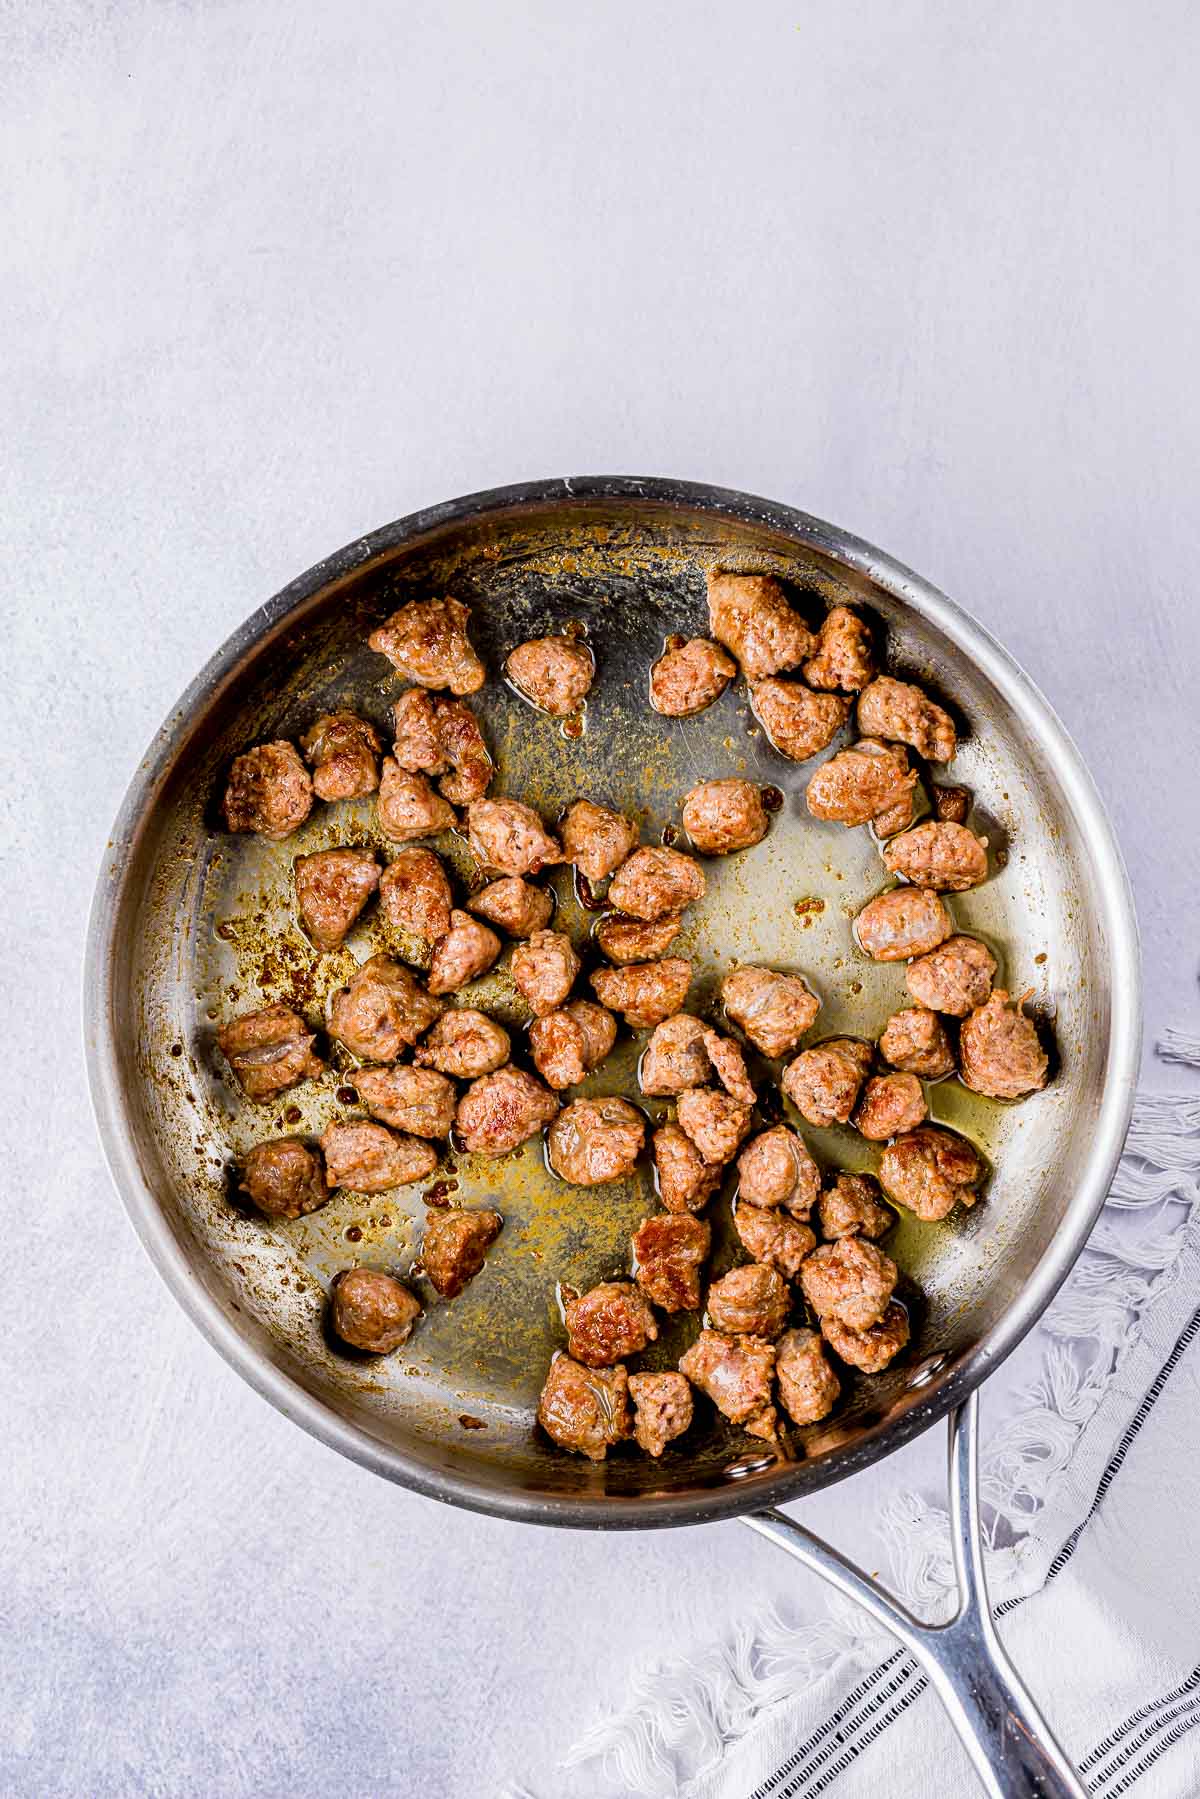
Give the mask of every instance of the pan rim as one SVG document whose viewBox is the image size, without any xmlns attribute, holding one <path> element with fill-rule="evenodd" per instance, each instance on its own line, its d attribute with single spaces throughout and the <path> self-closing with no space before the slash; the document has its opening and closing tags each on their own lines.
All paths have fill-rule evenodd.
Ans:
<svg viewBox="0 0 1200 1799">
<path fill-rule="evenodd" d="M 433 1499 L 514 1521 L 594 1529 L 671 1527 L 720 1519 L 797 1498 L 860 1471 L 931 1427 L 984 1381 L 1033 1327 L 1074 1265 L 1109 1190 L 1131 1118 L 1141 1046 L 1141 979 L 1137 923 L 1128 876 L 1111 823 L 1084 760 L 1056 713 L 1024 669 L 983 625 L 923 577 L 864 540 L 795 507 L 723 487 L 658 477 L 582 476 L 526 482 L 489 489 L 418 510 L 354 540 L 305 571 L 255 610 L 215 651 L 166 715 L 128 784 L 104 851 L 88 921 L 82 994 L 84 1045 L 91 1105 L 109 1173 L 137 1237 L 174 1298 L 209 1343 L 259 1395 L 317 1439 L 380 1476 Z M 558 1495 L 492 1487 L 451 1471 L 434 1472 L 379 1441 L 299 1383 L 243 1335 L 192 1269 L 140 1168 L 125 1118 L 112 1026 L 112 935 L 124 886 L 117 861 L 143 828 L 198 702 L 217 694 L 264 635 L 324 588 L 418 537 L 490 512 L 566 503 L 624 499 L 709 512 L 766 525 L 834 558 L 910 604 L 970 656 L 1053 756 L 1058 784 L 1088 843 L 1111 951 L 1112 994 L 1105 1077 L 1094 1136 L 1073 1198 L 1046 1254 L 989 1332 L 900 1413 L 867 1429 L 844 1452 L 790 1465 L 748 1490 L 731 1481 L 696 1494 Z"/>
</svg>

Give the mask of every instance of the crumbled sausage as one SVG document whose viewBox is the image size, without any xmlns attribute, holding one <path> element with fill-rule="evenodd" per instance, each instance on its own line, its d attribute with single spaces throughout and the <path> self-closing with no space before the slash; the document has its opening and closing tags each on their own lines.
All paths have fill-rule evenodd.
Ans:
<svg viewBox="0 0 1200 1799">
<path fill-rule="evenodd" d="M 857 693 L 871 681 L 874 672 L 869 630 L 859 614 L 846 606 L 838 605 L 830 609 L 821 625 L 817 653 L 804 663 L 802 672 L 810 686 L 817 689 Z"/>
<path fill-rule="evenodd" d="M 799 681 L 774 678 L 754 683 L 751 689 L 751 709 L 775 749 L 790 760 L 804 761 L 826 748 L 850 716 L 851 700 L 829 693 L 817 693 Z"/>
<path fill-rule="evenodd" d="M 295 858 L 293 870 L 298 912 L 303 929 L 317 948 L 329 950 L 338 946 L 361 913 L 380 881 L 380 873 L 373 852 L 352 848 L 338 848 Z"/>
<path fill-rule="evenodd" d="M 872 1175 L 861 1173 L 841 1173 L 822 1194 L 818 1203 L 818 1218 L 822 1236 L 830 1240 L 853 1235 L 861 1235 L 873 1240 L 882 1237 L 896 1222 L 894 1214 L 881 1203 L 879 1185 Z"/>
<path fill-rule="evenodd" d="M 1035 1024 L 1022 1012 L 1022 1001 L 1013 1002 L 1004 990 L 997 987 L 983 1005 L 972 1011 L 962 1024 L 960 1039 L 961 1080 L 974 1091 L 995 1098 L 1017 1099 L 1045 1087 L 1049 1059 L 1039 1040 Z"/>
<path fill-rule="evenodd" d="M 440 858 L 430 849 L 409 846 L 400 850 L 384 870 L 379 882 L 380 906 L 387 923 L 397 931 L 417 941 L 424 953 L 450 930 L 452 903 L 450 882 Z"/>
<path fill-rule="evenodd" d="M 569 938 L 563 933 L 543 929 L 518 945 L 512 956 L 510 972 L 514 984 L 536 1017 L 543 1016 L 561 1007 L 568 997 L 581 965 Z"/>
<path fill-rule="evenodd" d="M 387 1354 L 399 1347 L 407 1340 L 421 1312 L 420 1304 L 406 1286 L 387 1273 L 365 1269 L 353 1269 L 339 1273 L 330 1289 L 330 1321 L 333 1332 L 344 1343 L 372 1354 Z"/>
<path fill-rule="evenodd" d="M 734 968 L 721 983 L 721 997 L 726 1014 L 763 1055 L 774 1058 L 782 1056 L 794 1048 L 813 1023 L 820 1009 L 820 1003 L 802 978 L 755 966 Z"/>
<path fill-rule="evenodd" d="M 550 1125 L 547 1135 L 547 1157 L 554 1172 L 573 1185 L 592 1186 L 626 1179 L 633 1171 L 645 1139 L 645 1118 L 632 1104 L 616 1095 L 576 1100 L 565 1107 Z"/>
<path fill-rule="evenodd" d="M 807 1328 L 787 1331 L 777 1344 L 776 1365 L 780 1401 L 792 1420 L 799 1426 L 815 1423 L 829 1414 L 839 1396 L 840 1384 L 825 1355 L 823 1340 L 817 1332 Z"/>
<path fill-rule="evenodd" d="M 365 1107 L 372 1115 L 391 1127 L 424 1138 L 447 1138 L 454 1121 L 457 1097 L 453 1082 L 444 1074 L 425 1068 L 393 1066 L 358 1070 L 354 1078 L 354 1084 Z"/>
<path fill-rule="evenodd" d="M 907 754 L 903 747 L 865 738 L 832 756 L 813 774 L 806 790 L 806 803 L 811 816 L 853 827 L 874 822 L 881 835 L 888 835 L 878 821 L 890 822 L 894 815 L 900 820 L 899 829 L 911 821 L 914 790 L 918 776 L 908 765 Z"/>
<path fill-rule="evenodd" d="M 450 915 L 450 929 L 435 945 L 427 982 L 428 990 L 434 996 L 458 991 L 487 972 L 501 954 L 502 942 L 495 932 L 465 911 L 453 909 Z"/>
<path fill-rule="evenodd" d="M 475 801 L 466 809 L 470 846 L 479 863 L 504 875 L 522 877 L 563 860 L 559 842 L 546 831 L 538 814 L 530 807 L 518 801 L 504 799 Z"/>
<path fill-rule="evenodd" d="M 730 1336 L 704 1328 L 695 1342 L 680 1360 L 679 1369 L 693 1385 L 699 1387 L 731 1422 L 742 1424 L 750 1435 L 772 1442 L 777 1436 L 778 1416 L 771 1397 L 777 1350 L 773 1344 L 750 1336 Z"/>
<path fill-rule="evenodd" d="M 756 1093 L 747 1073 L 743 1051 L 734 1041 L 707 1027 L 704 1034 L 704 1046 L 713 1070 L 727 1093 L 744 1105 L 753 1106 L 756 1102 Z"/>
<path fill-rule="evenodd" d="M 936 1013 L 923 1005 L 900 1009 L 889 1018 L 879 1041 L 880 1052 L 885 1061 L 897 1069 L 929 1079 L 940 1079 L 953 1071 L 955 1065 L 954 1054 L 945 1029 Z"/>
<path fill-rule="evenodd" d="M 906 970 L 906 985 L 913 998 L 930 1010 L 957 1017 L 963 1017 L 988 999 L 997 970 L 996 958 L 984 943 L 969 935 L 955 934 L 932 951 L 913 961 Z"/>
<path fill-rule="evenodd" d="M 699 1309 L 701 1302 L 701 1270 L 711 1250 L 712 1233 L 708 1222 L 685 1213 L 662 1213 L 643 1220 L 632 1240 L 634 1273 L 638 1284 L 651 1302 L 668 1312 Z"/>
<path fill-rule="evenodd" d="M 589 1369 L 560 1352 L 553 1358 L 539 1401 L 537 1416 L 542 1429 L 559 1447 L 583 1455 L 593 1461 L 604 1461 L 608 1448 L 631 1435 L 627 1371 L 621 1365 L 608 1369 Z"/>
<path fill-rule="evenodd" d="M 348 710 L 322 716 L 300 738 L 300 748 L 312 771 L 312 786 L 318 798 L 329 802 L 365 797 L 378 787 L 378 758 L 382 749 L 382 740 L 374 725 Z"/>
<path fill-rule="evenodd" d="M 619 868 L 610 885 L 608 899 L 612 907 L 625 914 L 647 922 L 653 922 L 675 913 L 704 896 L 706 885 L 704 874 L 693 859 L 672 849 L 649 846 L 636 849 Z"/>
<path fill-rule="evenodd" d="M 590 983 L 600 1003 L 623 1016 L 632 1029 L 652 1028 L 681 1008 L 685 1002 L 692 975 L 692 962 L 681 958 L 666 958 L 656 961 L 598 970 L 590 977 Z"/>
<path fill-rule="evenodd" d="M 707 588 L 711 635 L 735 656 L 747 680 L 756 681 L 797 665 L 816 650 L 818 640 L 789 604 L 780 582 L 771 576 L 708 571 Z"/>
<path fill-rule="evenodd" d="M 457 821 L 454 810 L 446 800 L 434 790 L 425 776 L 402 770 L 393 758 L 389 756 L 383 759 L 376 809 L 378 827 L 389 840 L 400 843 L 438 834 L 454 827 Z"/>
<path fill-rule="evenodd" d="M 886 1141 L 921 1124 L 928 1114 L 923 1088 L 915 1075 L 904 1071 L 874 1076 L 867 1080 L 853 1120 L 856 1129 L 869 1141 Z"/>
<path fill-rule="evenodd" d="M 222 807 L 230 832 L 255 832 L 273 841 L 283 840 L 305 822 L 312 808 L 313 784 L 293 744 L 280 740 L 257 746 L 233 760 Z"/>
<path fill-rule="evenodd" d="M 771 1340 L 779 1336 L 785 1326 L 791 1307 L 791 1292 L 781 1274 L 773 1267 L 751 1263 L 737 1267 L 710 1285 L 707 1298 L 707 1313 L 713 1328 L 723 1333 L 734 1334 L 746 1333 Z"/>
<path fill-rule="evenodd" d="M 487 1251 L 501 1231 L 503 1220 L 498 1212 L 488 1209 L 471 1211 L 455 1207 L 442 1207 L 427 1211 L 419 1258 L 426 1274 L 439 1294 L 448 1298 L 457 1296 L 482 1269 Z"/>
<path fill-rule="evenodd" d="M 692 1423 L 693 1409 L 690 1386 L 685 1376 L 673 1371 L 638 1373 L 629 1377 L 629 1391 L 635 1406 L 634 1435 L 639 1446 L 649 1455 L 658 1459 L 668 1443 L 685 1433 Z"/>
<path fill-rule="evenodd" d="M 256 1208 L 268 1217 L 294 1219 L 325 1205 L 330 1195 L 320 1155 L 299 1137 L 288 1136 L 255 1145 L 246 1155 L 242 1163 L 240 1184 Z"/>
<path fill-rule="evenodd" d="M 467 630 L 470 616 L 468 607 L 452 597 L 405 603 L 368 637 L 369 647 L 386 656 L 393 665 L 421 687 L 448 690 L 458 696 L 477 692 L 485 682 L 485 670 L 469 641 Z"/>
<path fill-rule="evenodd" d="M 474 714 L 463 700 L 439 695 L 433 701 L 439 742 L 452 771 L 441 778 L 438 784 L 444 797 L 456 806 L 465 806 L 483 797 L 491 783 L 495 767 Z"/>
<path fill-rule="evenodd" d="M 649 1342 L 657 1339 L 658 1331 L 653 1312 L 636 1285 L 627 1281 L 606 1281 L 568 1302 L 564 1311 L 564 1320 L 568 1335 L 568 1352 L 578 1362 L 591 1367 L 609 1366 L 644 1349 Z"/>
<path fill-rule="evenodd" d="M 707 1164 L 724 1164 L 732 1159 L 750 1127 L 753 1107 L 737 1101 L 725 1093 L 706 1088 L 684 1090 L 677 1099 L 677 1118 L 680 1126 L 696 1146 Z"/>
<path fill-rule="evenodd" d="M 947 784 L 930 784 L 930 796 L 935 819 L 965 825 L 972 804 L 972 793 L 966 786 Z"/>
<path fill-rule="evenodd" d="M 816 1164 L 799 1135 L 786 1125 L 779 1125 L 755 1135 L 738 1158 L 739 1198 L 750 1206 L 764 1208 L 782 1207 L 800 1219 L 806 1219 L 820 1191 L 820 1175 Z"/>
<path fill-rule="evenodd" d="M 508 1061 L 511 1051 L 510 1035 L 498 1022 L 479 1010 L 464 1007 L 450 1010 L 443 1014 L 414 1052 L 414 1065 L 462 1079 L 474 1079 L 497 1070 Z"/>
<path fill-rule="evenodd" d="M 330 1185 L 368 1194 L 379 1193 L 426 1178 L 437 1167 L 438 1153 L 432 1144 L 417 1138 L 397 1134 L 381 1124 L 360 1120 L 337 1121 L 326 1129 L 321 1140 Z"/>
<path fill-rule="evenodd" d="M 673 1096 L 689 1088 L 703 1085 L 710 1076 L 710 1060 L 705 1044 L 706 1026 L 691 1014 L 680 1012 L 663 1021 L 654 1029 L 641 1058 L 638 1071 L 642 1093 L 648 1096 Z"/>
<path fill-rule="evenodd" d="M 868 1374 L 878 1373 L 888 1366 L 908 1343 L 910 1331 L 908 1315 L 901 1303 L 891 1302 L 881 1320 L 865 1331 L 853 1331 L 833 1317 L 821 1320 L 821 1333 L 842 1361 Z"/>
<path fill-rule="evenodd" d="M 590 882 L 599 882 L 612 874 L 638 845 L 638 827 L 622 814 L 584 798 L 571 803 L 562 821 L 561 829 L 564 858 Z"/>
<path fill-rule="evenodd" d="M 629 918 L 617 913 L 608 913 L 599 920 L 594 931 L 595 940 L 604 955 L 611 961 L 618 964 L 652 961 L 664 956 L 679 933 L 682 922 L 682 914 L 670 914 L 659 920 L 650 922 Z"/>
<path fill-rule="evenodd" d="M 979 1156 L 971 1144 L 957 1134 L 940 1127 L 925 1125 L 896 1139 L 883 1152 L 879 1167 L 879 1181 L 888 1198 L 924 1221 L 935 1222 L 945 1218 L 959 1200 L 969 1208 L 978 1198 L 975 1188 L 983 1172 Z"/>
<path fill-rule="evenodd" d="M 604 1060 L 614 1044 L 616 1031 L 615 1019 L 606 1009 L 580 998 L 565 1007 L 535 1018 L 530 1028 L 530 1050 L 536 1067 L 548 1086 L 557 1091 L 575 1085 Z"/>
<path fill-rule="evenodd" d="M 721 695 L 737 673 L 736 664 L 724 651 L 708 639 L 694 638 L 676 647 L 667 649 L 650 670 L 649 697 L 651 707 L 659 714 L 670 717 L 691 717 L 703 711 Z"/>
<path fill-rule="evenodd" d="M 904 742 L 929 761 L 946 762 L 954 756 L 957 745 L 956 729 L 948 713 L 928 697 L 919 686 L 880 675 L 861 692 L 858 702 L 858 724 L 863 735 Z"/>
<path fill-rule="evenodd" d="M 508 678 L 523 696 L 541 710 L 555 717 L 566 717 L 577 711 L 591 688 L 595 675 L 595 659 L 587 644 L 566 636 L 550 635 L 523 643 L 511 652 L 505 665 Z"/>
<path fill-rule="evenodd" d="M 815 1248 L 816 1238 L 811 1228 L 793 1217 L 740 1201 L 734 1209 L 734 1223 L 739 1239 L 754 1261 L 776 1269 L 786 1279 L 792 1281 L 798 1279 L 802 1262 Z"/>
<path fill-rule="evenodd" d="M 558 1102 L 543 1084 L 524 1070 L 507 1065 L 497 1071 L 473 1081 L 459 1101 L 455 1121 L 455 1133 L 465 1151 L 495 1156 L 514 1150 L 535 1134 L 557 1114 Z"/>
<path fill-rule="evenodd" d="M 332 994 L 329 1004 L 329 1032 L 359 1060 L 378 1063 L 395 1061 L 405 1047 L 414 1044 L 446 1008 L 440 1000 L 430 996 L 410 971 L 389 957 L 377 954 L 361 965 L 349 983 Z"/>
<path fill-rule="evenodd" d="M 899 887 L 876 897 L 860 912 L 854 924 L 859 944 L 866 954 L 879 961 L 897 961 L 926 954 L 953 934 L 953 923 L 938 895 L 930 889 L 915 887 Z"/>
<path fill-rule="evenodd" d="M 280 1002 L 235 1019 L 217 1033 L 217 1042 L 248 1100 L 267 1101 L 301 1081 L 321 1074 L 324 1065 L 312 1048 L 316 1036 L 300 1016 Z"/>
<path fill-rule="evenodd" d="M 915 885 L 939 891 L 964 892 L 987 879 L 987 840 L 977 836 L 964 826 L 948 822 L 928 821 L 892 838 L 883 851 L 883 860 L 890 873 L 900 876 Z"/>
<path fill-rule="evenodd" d="M 549 893 L 516 876 L 505 876 L 490 883 L 468 901 L 468 908 L 513 937 L 524 938 L 545 927 L 553 913 L 553 899 Z"/>
<path fill-rule="evenodd" d="M 691 1140 L 676 1124 L 668 1123 L 654 1131 L 652 1142 L 658 1196 L 667 1212 L 699 1212 L 721 1185 L 722 1166 L 707 1164 Z"/>
<path fill-rule="evenodd" d="M 809 1123 L 820 1128 L 848 1122 L 873 1059 L 870 1046 L 852 1038 L 834 1038 L 805 1050 L 782 1071 L 781 1084 L 785 1094 Z"/>
<path fill-rule="evenodd" d="M 805 1298 L 821 1320 L 832 1318 L 849 1330 L 864 1331 L 882 1319 L 895 1288 L 898 1272 L 895 1262 L 873 1242 L 859 1236 L 847 1236 L 819 1246 L 806 1260 L 801 1272 L 801 1283 Z"/>
<path fill-rule="evenodd" d="M 747 780 L 731 777 L 702 782 L 689 792 L 682 803 L 682 822 L 696 850 L 702 855 L 715 856 L 737 852 L 756 845 L 766 834 L 769 823 L 759 788 Z"/>
</svg>

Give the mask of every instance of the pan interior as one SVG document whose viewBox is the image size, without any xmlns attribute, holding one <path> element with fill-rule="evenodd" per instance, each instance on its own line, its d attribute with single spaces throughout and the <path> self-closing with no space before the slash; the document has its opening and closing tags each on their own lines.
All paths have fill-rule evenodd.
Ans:
<svg viewBox="0 0 1200 1799">
<path fill-rule="evenodd" d="M 703 1515 L 732 1484 L 764 1501 L 832 1477 L 889 1423 L 904 1417 L 990 1332 L 1046 1254 L 1068 1208 L 1104 1088 L 1110 1000 L 1096 873 L 1054 768 L 973 658 L 902 597 L 773 521 L 627 498 L 525 503 L 435 524 L 308 594 L 259 638 L 178 728 L 172 757 L 138 829 L 113 857 L 112 1006 L 118 1088 L 144 1183 L 189 1267 L 238 1338 L 282 1373 L 302 1412 L 314 1400 L 382 1471 L 502 1508 L 514 1491 L 530 1503 L 671 1494 Z M 834 598 L 864 607 L 886 637 L 890 670 L 919 678 L 949 702 L 969 731 L 948 778 L 968 785 L 999 866 L 984 888 L 948 901 L 959 927 L 985 937 L 1001 960 L 1000 982 L 1051 1024 L 1062 1066 L 1044 1094 L 1010 1107 L 976 1098 L 952 1081 L 930 1088 L 932 1117 L 967 1133 L 993 1169 L 982 1203 L 933 1227 L 905 1215 L 887 1245 L 903 1269 L 915 1326 L 913 1350 L 882 1377 L 852 1381 L 834 1419 L 792 1438 L 792 1460 L 774 1464 L 750 1438 L 704 1421 L 656 1463 L 625 1447 L 599 1467 L 552 1450 L 531 1425 L 539 1387 L 562 1334 L 555 1283 L 584 1287 L 627 1270 L 630 1232 L 656 1203 L 649 1173 L 608 1189 L 570 1189 L 547 1172 L 539 1139 L 499 1163 L 453 1154 L 454 1202 L 495 1205 L 506 1223 L 481 1275 L 453 1302 L 431 1302 L 409 1345 L 388 1359 L 352 1359 L 329 1344 L 323 1326 L 325 1289 L 338 1270 L 358 1263 L 405 1272 L 417 1254 L 424 1208 L 420 1186 L 369 1199 L 346 1194 L 298 1222 L 270 1225 L 232 1203 L 231 1165 L 255 1141 L 283 1130 L 315 1134 L 348 1109 L 336 1096 L 353 1077 L 345 1066 L 263 1108 L 239 1102 L 223 1075 L 214 1030 L 235 1013 L 282 998 L 319 1023 L 328 992 L 388 940 L 372 913 L 338 953 L 317 956 L 294 924 L 292 857 L 341 843 L 376 843 L 370 802 L 316 808 L 306 826 L 281 846 L 220 833 L 215 808 L 230 757 L 258 740 L 297 736 L 320 711 L 349 706 L 387 727 L 389 706 L 407 684 L 364 644 L 369 629 L 405 598 L 448 591 L 469 602 L 490 681 L 475 703 L 500 769 L 493 790 L 530 800 L 550 819 L 581 793 L 638 816 L 647 843 L 678 822 L 678 800 L 700 778 L 743 773 L 783 795 L 766 841 L 751 852 L 705 864 L 710 887 L 679 945 L 698 965 L 691 1009 L 715 1009 L 717 979 L 734 959 L 804 972 L 824 1003 L 814 1036 L 843 1031 L 874 1037 L 904 996 L 903 968 L 866 961 L 851 937 L 850 917 L 887 882 L 872 834 L 811 820 L 802 797 L 816 762 L 795 766 L 774 752 L 753 721 L 741 682 L 695 720 L 664 721 L 646 705 L 647 670 L 669 634 L 705 631 L 705 569 L 714 564 L 780 574 L 813 617 Z M 517 642 L 571 622 L 585 626 L 599 666 L 581 739 L 530 709 L 499 679 L 503 657 Z M 876 1156 L 854 1132 L 803 1130 L 826 1167 L 870 1167 Z M 506 972 L 509 957 L 467 994 L 523 1033 L 525 1015 Z M 636 1092 L 637 1040 L 623 1033 L 618 1050 L 583 1090 Z M 698 1323 L 668 1325 L 643 1365 L 672 1367 Z M 713 1208 L 717 1273 L 736 1260 L 729 1221 L 730 1182 Z M 555 873 L 559 920 L 577 937 L 589 924 L 563 871 Z M 450 836 L 434 844 L 466 876 L 466 846 Z"/>
</svg>

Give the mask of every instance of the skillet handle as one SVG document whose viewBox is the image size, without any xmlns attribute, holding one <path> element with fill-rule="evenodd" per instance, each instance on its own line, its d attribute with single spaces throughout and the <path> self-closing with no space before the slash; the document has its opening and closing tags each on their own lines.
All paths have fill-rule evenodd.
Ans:
<svg viewBox="0 0 1200 1799">
<path fill-rule="evenodd" d="M 951 1414 L 949 1434 L 949 1484 L 954 1558 L 959 1590 L 959 1608 L 946 1625 L 925 1625 L 845 1557 L 793 1519 L 773 1510 L 749 1515 L 743 1521 L 853 1600 L 908 1648 L 920 1664 L 963 1743 L 990 1799 L 1086 1799 L 1086 1791 L 1006 1654 L 996 1634 L 987 1600 L 978 1497 L 978 1398 L 974 1394 Z"/>
</svg>

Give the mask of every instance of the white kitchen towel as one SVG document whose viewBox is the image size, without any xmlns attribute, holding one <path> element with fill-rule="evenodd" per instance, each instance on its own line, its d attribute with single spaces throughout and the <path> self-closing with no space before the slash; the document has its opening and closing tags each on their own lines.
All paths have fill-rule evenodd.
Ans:
<svg viewBox="0 0 1200 1799">
<path fill-rule="evenodd" d="M 1076 1269 L 1041 1324 L 1041 1375 L 984 1454 L 989 1587 L 1003 1641 L 1093 1793 L 1193 1799 L 1200 1789 L 1200 1575 L 1200 1099 L 1142 1095 L 1107 1206 Z M 590 1791 L 623 1799 L 875 1799 L 972 1798 L 979 1790 L 964 1753 L 913 1659 L 848 1602 L 835 1599 L 806 1627 L 761 1619 L 704 1651 L 660 1664 L 638 1678 L 627 1709 L 597 1724 L 569 1755 L 568 1766 L 587 1769 Z M 894 1495 L 883 1511 L 886 1582 L 914 1611 L 934 1620 L 951 1610 L 953 1582 L 945 1511 L 912 1493 Z M 1171 1033 L 1159 1048 L 1165 1058 L 1200 1067 L 1200 1043 Z"/>
</svg>

